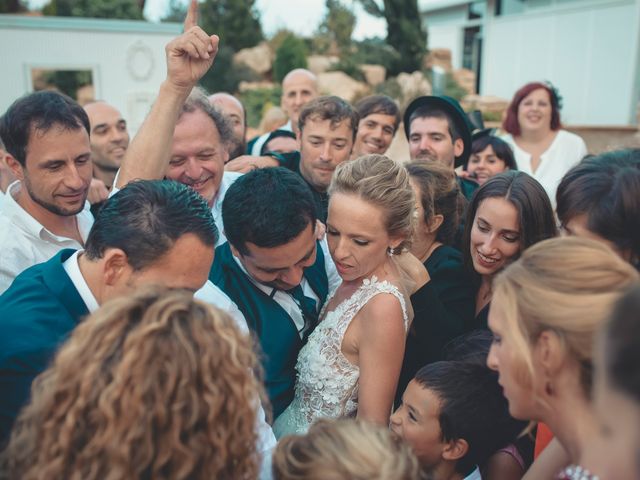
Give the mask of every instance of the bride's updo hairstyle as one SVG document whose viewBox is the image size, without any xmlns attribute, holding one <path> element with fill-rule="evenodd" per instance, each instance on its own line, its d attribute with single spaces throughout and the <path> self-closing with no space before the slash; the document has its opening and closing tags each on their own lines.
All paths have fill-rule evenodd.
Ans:
<svg viewBox="0 0 640 480">
<path fill-rule="evenodd" d="M 355 160 L 341 163 L 336 169 L 328 190 L 330 196 L 336 193 L 355 194 L 363 200 L 382 208 L 385 213 L 385 226 L 388 236 L 404 237 L 402 243 L 390 253 L 398 254 L 410 246 L 414 225 L 415 200 L 413 190 L 409 182 L 409 175 L 405 168 L 384 155 L 371 154 L 360 157 Z"/>
</svg>

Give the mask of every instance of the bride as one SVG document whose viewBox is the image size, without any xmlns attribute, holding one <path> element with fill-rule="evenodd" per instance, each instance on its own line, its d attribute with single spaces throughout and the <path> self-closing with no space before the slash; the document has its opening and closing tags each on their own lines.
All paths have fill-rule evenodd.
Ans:
<svg viewBox="0 0 640 480">
<path fill-rule="evenodd" d="M 286 434 L 303 433 L 317 418 L 353 416 L 387 426 L 402 362 L 407 328 L 409 323 L 408 296 L 394 257 L 408 245 L 413 226 L 415 201 L 406 170 L 392 160 L 382 155 L 369 155 L 338 165 L 329 188 L 330 197 L 326 233 L 330 252 L 343 283 L 328 297 L 320 315 L 320 322 L 299 354 L 296 367 L 297 377 L 294 400 L 274 422 L 274 432 L 278 438 Z"/>
</svg>

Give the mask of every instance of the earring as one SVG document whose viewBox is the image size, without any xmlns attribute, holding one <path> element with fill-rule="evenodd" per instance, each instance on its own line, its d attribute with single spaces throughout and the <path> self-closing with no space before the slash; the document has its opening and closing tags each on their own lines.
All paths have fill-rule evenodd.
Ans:
<svg viewBox="0 0 640 480">
<path fill-rule="evenodd" d="M 394 255 L 396 253 L 394 248 L 392 247 L 388 247 L 387 251 L 387 255 L 390 257 Z"/>
</svg>

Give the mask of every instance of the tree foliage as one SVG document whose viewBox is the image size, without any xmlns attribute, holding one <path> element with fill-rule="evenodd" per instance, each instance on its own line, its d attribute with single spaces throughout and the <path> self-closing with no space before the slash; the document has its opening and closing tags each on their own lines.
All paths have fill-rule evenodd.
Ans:
<svg viewBox="0 0 640 480">
<path fill-rule="evenodd" d="M 234 52 L 229 46 L 221 46 L 216 56 L 213 66 L 202 78 L 200 82 L 203 87 L 210 93 L 214 93 L 219 91 L 236 92 L 241 81 L 256 81 L 260 79 L 251 69 L 243 64 L 233 64 L 233 58 Z"/>
<path fill-rule="evenodd" d="M 317 35 L 318 39 L 328 43 L 329 50 L 332 44 L 336 46 L 342 56 L 345 56 L 349 54 L 352 43 L 351 39 L 356 22 L 356 17 L 352 10 L 341 3 L 340 0 L 326 0 L 326 13 L 318 29 Z"/>
<path fill-rule="evenodd" d="M 422 59 L 426 49 L 426 34 L 423 29 L 421 18 L 418 9 L 417 0 L 383 0 L 382 7 L 374 0 L 359 0 L 363 7 L 369 14 L 386 19 L 387 25 L 387 43 L 400 53 L 396 65 L 391 73 L 395 74 L 401 72 L 413 72 L 422 68 Z"/>
<path fill-rule="evenodd" d="M 0 0 L 0 13 L 4 14 L 7 13 L 18 13 L 23 12 L 27 10 L 27 8 L 24 1 L 20 0 Z"/>
<path fill-rule="evenodd" d="M 307 68 L 307 49 L 303 40 L 292 34 L 288 34 L 282 41 L 281 45 L 277 48 L 273 68 L 274 78 L 277 82 L 281 82 L 285 75 L 290 71 L 297 68 Z"/>
<path fill-rule="evenodd" d="M 142 20 L 143 16 L 140 4 L 137 0 L 51 0 L 43 9 L 43 14 L 51 16 L 66 16 L 96 18 L 125 19 Z"/>
<path fill-rule="evenodd" d="M 200 24 L 205 31 L 211 34 L 217 34 L 220 38 L 220 44 L 231 48 L 235 51 L 254 46 L 264 39 L 258 13 L 255 7 L 255 0 L 205 0 L 200 3 Z"/>
</svg>

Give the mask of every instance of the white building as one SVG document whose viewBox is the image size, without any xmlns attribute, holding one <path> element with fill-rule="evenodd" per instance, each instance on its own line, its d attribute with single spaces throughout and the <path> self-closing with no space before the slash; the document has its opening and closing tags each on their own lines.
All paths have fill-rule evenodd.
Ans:
<svg viewBox="0 0 640 480">
<path fill-rule="evenodd" d="M 479 93 L 510 99 L 518 88 L 531 81 L 548 80 L 556 86 L 563 97 L 562 120 L 568 124 L 593 125 L 637 125 L 637 110 L 640 99 L 640 0 L 418 0 L 420 11 L 427 29 L 429 48 L 446 48 L 451 49 L 453 68 L 468 68 L 476 72 Z"/>
<path fill-rule="evenodd" d="M 33 17 L 13 15 L 0 15 L 0 53 L 2 74 L 0 78 L 0 114 L 5 111 L 14 100 L 34 90 L 33 79 L 33 70 L 73 70 L 90 71 L 95 91 L 95 98 L 104 100 L 116 106 L 127 120 L 131 133 L 135 133 L 142 122 L 166 75 L 165 45 L 182 31 L 182 25 L 174 23 L 158 24 L 141 21 L 51 17 Z"/>
</svg>

